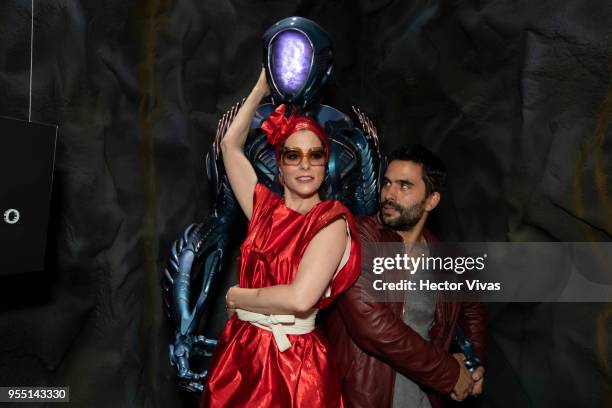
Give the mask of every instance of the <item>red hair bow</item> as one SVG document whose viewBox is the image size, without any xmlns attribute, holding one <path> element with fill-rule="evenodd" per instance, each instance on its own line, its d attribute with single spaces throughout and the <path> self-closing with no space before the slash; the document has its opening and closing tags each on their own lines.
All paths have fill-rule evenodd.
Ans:
<svg viewBox="0 0 612 408">
<path fill-rule="evenodd" d="M 269 143 L 276 147 L 282 146 L 288 137 L 288 128 L 294 120 L 296 115 L 295 112 L 295 107 L 293 107 L 290 115 L 286 118 L 286 110 L 287 106 L 285 104 L 281 104 L 275 109 L 261 125 L 261 128 L 266 134 Z"/>
<path fill-rule="evenodd" d="M 265 133 L 270 144 L 274 145 L 276 152 L 282 147 L 289 136 L 298 131 L 303 130 L 308 130 L 314 133 L 322 142 L 326 150 L 326 153 L 329 157 L 329 141 L 323 130 L 316 120 L 307 116 L 297 115 L 295 106 L 291 106 L 291 113 L 287 118 L 286 113 L 287 105 L 281 104 L 269 115 L 267 119 L 263 121 L 260 127 Z"/>
</svg>

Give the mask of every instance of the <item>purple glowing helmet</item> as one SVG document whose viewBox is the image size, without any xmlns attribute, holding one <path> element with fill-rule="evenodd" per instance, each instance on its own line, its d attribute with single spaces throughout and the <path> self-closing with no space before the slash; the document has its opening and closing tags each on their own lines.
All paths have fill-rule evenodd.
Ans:
<svg viewBox="0 0 612 408">
<path fill-rule="evenodd" d="M 284 93 L 298 93 L 305 85 L 312 66 L 312 62 L 313 50 L 309 40 L 303 33 L 295 30 L 286 30 L 279 33 L 274 39 L 271 44 L 271 61 L 272 75 L 280 91 Z"/>
<path fill-rule="evenodd" d="M 272 97 L 275 103 L 290 103 L 300 106 L 312 103 L 331 74 L 332 66 L 332 59 L 331 44 L 328 35 L 322 28 L 312 21 L 301 17 L 291 17 L 280 21 L 267 30 L 263 37 L 264 53 L 264 64 L 271 90 Z"/>
</svg>

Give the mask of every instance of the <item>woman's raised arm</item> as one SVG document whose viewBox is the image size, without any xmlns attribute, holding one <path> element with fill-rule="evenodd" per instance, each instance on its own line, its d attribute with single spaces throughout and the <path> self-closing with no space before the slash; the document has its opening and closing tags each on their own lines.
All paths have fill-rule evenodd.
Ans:
<svg viewBox="0 0 612 408">
<path fill-rule="evenodd" d="M 262 69 L 259 79 L 232 122 L 224 136 L 221 142 L 221 149 L 223 161 L 230 185 L 235 196 L 246 217 L 250 220 L 253 209 L 253 199 L 254 189 L 257 182 L 257 177 L 254 169 L 244 153 L 244 145 L 250 129 L 251 121 L 262 99 L 269 94 L 269 89 L 264 70 Z"/>
</svg>

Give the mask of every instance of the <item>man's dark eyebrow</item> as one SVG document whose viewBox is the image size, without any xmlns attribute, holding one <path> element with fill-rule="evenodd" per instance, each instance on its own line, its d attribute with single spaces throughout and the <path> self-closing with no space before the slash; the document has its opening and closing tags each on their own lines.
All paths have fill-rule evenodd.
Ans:
<svg viewBox="0 0 612 408">
<path fill-rule="evenodd" d="M 412 186 L 414 186 L 414 183 L 408 180 L 399 179 L 393 181 L 386 177 L 383 177 L 383 182 L 396 183 L 401 183 L 406 184 Z"/>
<path fill-rule="evenodd" d="M 408 180 L 404 180 L 400 179 L 399 180 L 395 180 L 397 181 L 395 182 L 402 183 L 413 186 L 414 184 L 414 183 Z"/>
</svg>

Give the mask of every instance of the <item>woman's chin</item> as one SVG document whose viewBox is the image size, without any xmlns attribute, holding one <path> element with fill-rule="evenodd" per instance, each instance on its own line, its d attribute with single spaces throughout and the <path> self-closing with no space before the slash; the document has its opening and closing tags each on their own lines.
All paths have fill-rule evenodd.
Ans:
<svg viewBox="0 0 612 408">
<path fill-rule="evenodd" d="M 307 183 L 309 184 L 295 185 L 287 186 L 290 191 L 294 194 L 300 197 L 305 199 L 309 198 L 318 193 L 318 188 L 319 190 L 320 185 L 316 185 L 315 183 Z"/>
</svg>

